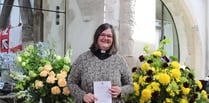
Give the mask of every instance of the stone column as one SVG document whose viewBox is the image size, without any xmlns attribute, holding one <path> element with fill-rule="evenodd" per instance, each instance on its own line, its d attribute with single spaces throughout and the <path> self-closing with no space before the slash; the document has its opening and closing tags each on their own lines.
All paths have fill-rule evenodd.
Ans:
<svg viewBox="0 0 209 103">
<path fill-rule="evenodd" d="M 134 55 L 133 56 L 134 45 L 134 41 L 132 37 L 132 36 L 134 32 L 134 22 L 135 22 L 134 18 L 135 10 L 134 12 L 135 8 L 135 0 L 121 0 L 120 3 L 120 13 L 119 20 L 120 18 L 119 25 L 120 23 L 119 30 L 119 53 L 126 57 L 128 63 L 131 69 L 135 64 L 135 61 L 133 57 Z"/>
</svg>

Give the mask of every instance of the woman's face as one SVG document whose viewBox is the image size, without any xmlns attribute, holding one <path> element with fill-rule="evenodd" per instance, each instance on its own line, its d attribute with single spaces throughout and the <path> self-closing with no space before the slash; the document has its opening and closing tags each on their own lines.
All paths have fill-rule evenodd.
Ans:
<svg viewBox="0 0 209 103">
<path fill-rule="evenodd" d="M 103 50 L 107 50 L 111 47 L 113 39 L 113 37 L 111 29 L 107 29 L 105 30 L 99 35 L 98 39 L 97 43 L 98 41 L 99 49 Z"/>
</svg>

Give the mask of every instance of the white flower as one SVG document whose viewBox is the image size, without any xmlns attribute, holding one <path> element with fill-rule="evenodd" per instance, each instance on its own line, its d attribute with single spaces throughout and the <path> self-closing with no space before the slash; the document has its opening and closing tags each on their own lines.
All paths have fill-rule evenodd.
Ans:
<svg viewBox="0 0 209 103">
<path fill-rule="evenodd" d="M 56 59 L 59 60 L 61 59 L 61 56 L 59 56 L 55 55 Z"/>
<path fill-rule="evenodd" d="M 25 62 L 22 62 L 22 63 L 23 68 L 26 64 Z"/>
<path fill-rule="evenodd" d="M 22 60 L 22 59 L 19 55 L 17 58 L 18 62 L 21 62 Z"/>
</svg>

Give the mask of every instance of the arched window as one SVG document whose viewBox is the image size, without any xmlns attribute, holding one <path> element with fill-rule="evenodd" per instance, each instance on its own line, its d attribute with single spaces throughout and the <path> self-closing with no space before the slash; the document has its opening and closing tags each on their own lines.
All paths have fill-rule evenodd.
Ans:
<svg viewBox="0 0 209 103">
<path fill-rule="evenodd" d="M 178 36 L 175 23 L 171 14 L 169 10 L 166 6 L 162 1 L 163 0 L 156 0 L 156 31 L 158 36 L 159 42 L 162 40 L 166 38 L 169 38 L 170 39 L 170 43 L 167 45 L 166 44 L 164 48 L 166 51 L 168 56 L 174 56 L 178 57 L 179 61 L 180 59 L 179 42 Z"/>
</svg>

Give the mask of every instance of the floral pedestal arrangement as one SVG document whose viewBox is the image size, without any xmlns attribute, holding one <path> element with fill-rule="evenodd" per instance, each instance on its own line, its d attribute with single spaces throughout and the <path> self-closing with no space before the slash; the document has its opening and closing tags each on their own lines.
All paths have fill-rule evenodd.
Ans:
<svg viewBox="0 0 209 103">
<path fill-rule="evenodd" d="M 160 46 L 156 51 L 152 52 L 149 51 L 148 47 L 143 48 L 147 54 L 148 55 L 142 55 L 138 58 L 142 64 L 138 67 L 133 68 L 133 76 L 132 74 L 134 81 L 134 92 L 128 96 L 126 98 L 126 103 L 209 103 L 209 101 L 208 96 L 206 91 L 202 89 L 202 85 L 200 81 L 199 80 L 195 80 L 195 76 L 193 72 L 190 68 L 186 66 L 182 67 L 176 58 L 172 56 L 168 57 L 167 58 L 166 53 L 163 49 L 163 46 L 170 41 L 167 38 L 160 43 Z"/>
<path fill-rule="evenodd" d="M 41 101 L 44 103 L 69 103 L 72 99 L 70 95 L 70 91 L 67 86 L 67 76 L 70 70 L 70 61 L 69 57 L 70 55 L 69 53 L 64 57 L 57 56 L 54 52 L 54 50 L 44 43 L 37 43 L 39 44 L 30 45 L 25 48 L 23 52 L 18 53 L 16 63 L 17 67 L 21 67 L 21 71 L 19 72 L 11 72 L 11 76 L 15 80 L 16 86 L 15 84 L 15 88 L 20 91 L 17 94 L 17 98 L 23 98 L 24 102 L 29 103 L 37 103 Z"/>
</svg>

